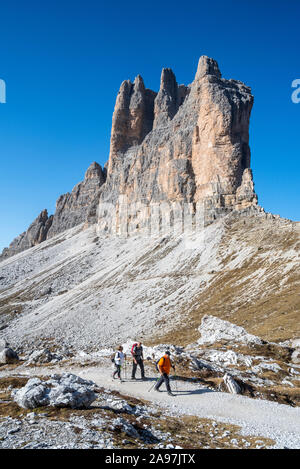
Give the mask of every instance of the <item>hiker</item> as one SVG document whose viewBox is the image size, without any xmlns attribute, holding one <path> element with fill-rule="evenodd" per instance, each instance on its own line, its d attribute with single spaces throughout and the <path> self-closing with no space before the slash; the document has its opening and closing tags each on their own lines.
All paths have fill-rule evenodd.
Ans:
<svg viewBox="0 0 300 469">
<path fill-rule="evenodd" d="M 139 366 L 141 371 L 141 378 L 142 380 L 146 379 L 144 373 L 144 366 L 143 359 L 144 361 L 142 343 L 140 342 L 136 342 L 138 343 L 134 343 L 132 347 L 131 352 L 133 359 L 133 363 L 132 374 L 131 378 L 135 380 L 136 369 L 137 371 L 137 366 Z"/>
<path fill-rule="evenodd" d="M 113 374 L 113 378 L 114 380 L 117 373 L 119 379 L 121 380 L 121 368 L 123 364 L 124 360 L 126 360 L 126 356 L 123 352 L 123 347 L 121 346 L 119 346 L 115 354 L 114 358 L 115 370 Z"/>
<path fill-rule="evenodd" d="M 156 391 L 160 391 L 159 389 L 162 383 L 165 382 L 166 388 L 169 396 L 174 396 L 174 395 L 171 390 L 170 385 L 169 379 L 169 375 L 171 367 L 175 370 L 175 366 L 172 363 L 170 359 L 170 354 L 169 350 L 167 350 L 157 363 L 157 367 L 159 372 L 160 372 L 161 376 L 154 388 Z"/>
</svg>

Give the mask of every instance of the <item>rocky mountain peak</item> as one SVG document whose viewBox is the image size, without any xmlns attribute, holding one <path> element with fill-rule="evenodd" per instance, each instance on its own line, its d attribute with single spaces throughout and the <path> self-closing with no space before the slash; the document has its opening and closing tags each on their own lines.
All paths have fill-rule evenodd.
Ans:
<svg viewBox="0 0 300 469">
<path fill-rule="evenodd" d="M 97 162 L 93 162 L 88 168 L 85 174 L 84 181 L 86 181 L 90 179 L 96 179 L 97 181 L 98 182 L 103 184 L 105 181 L 105 173 L 102 168 Z"/>
<path fill-rule="evenodd" d="M 207 75 L 213 75 L 217 77 L 217 78 L 221 78 L 221 73 L 219 69 L 218 63 L 213 59 L 204 55 L 200 57 L 196 74 L 195 79 L 196 80 L 200 79 Z"/>
<path fill-rule="evenodd" d="M 41 219 L 34 222 L 36 226 L 47 226 L 47 231 L 38 232 L 34 238 L 27 239 L 29 234 L 24 233 L 13 242 L 15 249 L 4 251 L 9 255 L 40 241 L 81 223 L 98 223 L 100 227 L 109 224 L 110 211 L 101 210 L 104 204 L 111 203 L 118 213 L 120 198 L 131 204 L 170 204 L 187 204 L 191 204 L 188 209 L 194 217 L 196 210 L 204 211 L 206 225 L 232 210 L 239 210 L 258 205 L 250 166 L 249 123 L 253 100 L 250 88 L 239 81 L 223 79 L 216 60 L 203 55 L 199 60 L 194 82 L 189 85 L 178 85 L 174 72 L 169 68 L 162 69 L 158 93 L 146 87 L 140 74 L 132 82 L 128 80 L 123 81 L 118 92 L 112 119 L 110 154 L 104 169 L 94 161 L 87 170 L 83 181 L 76 185 L 71 192 L 58 197 L 55 215 L 49 220 L 44 212 L 40 215 Z M 141 213 L 149 213 L 149 209 L 130 214 L 130 222 L 138 231 L 150 222 L 148 218 L 141 219 Z M 164 216 L 159 206 L 159 219 Z"/>
<path fill-rule="evenodd" d="M 133 85 L 135 92 L 139 92 L 144 93 L 145 91 L 145 87 L 143 79 L 140 74 L 138 74 L 135 79 Z"/>
</svg>

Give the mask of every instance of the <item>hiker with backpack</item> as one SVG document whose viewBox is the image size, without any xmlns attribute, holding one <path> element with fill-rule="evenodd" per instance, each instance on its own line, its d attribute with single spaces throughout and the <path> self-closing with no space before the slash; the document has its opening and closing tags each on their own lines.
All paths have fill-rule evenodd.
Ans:
<svg viewBox="0 0 300 469">
<path fill-rule="evenodd" d="M 122 381 L 121 378 L 121 368 L 125 360 L 126 360 L 126 356 L 123 352 L 123 347 L 121 346 L 119 346 L 112 360 L 115 366 L 115 370 L 113 374 L 113 378 L 114 380 L 117 373 L 119 379 Z"/>
<path fill-rule="evenodd" d="M 141 378 L 142 380 L 146 379 L 144 373 L 144 366 L 143 359 L 144 361 L 142 343 L 140 342 L 136 342 L 138 343 L 134 343 L 131 349 L 131 353 L 133 358 L 133 363 L 132 374 L 131 379 L 135 379 L 136 370 L 138 365 L 140 368 L 141 374 Z"/>
<path fill-rule="evenodd" d="M 154 390 L 160 392 L 160 387 L 163 382 L 165 382 L 166 388 L 169 396 L 174 396 L 174 395 L 171 390 L 170 386 L 169 377 L 170 369 L 173 368 L 175 372 L 175 367 L 172 363 L 170 357 L 170 353 L 168 349 L 163 356 L 156 363 L 157 371 L 159 371 L 161 375 L 154 388 Z"/>
</svg>

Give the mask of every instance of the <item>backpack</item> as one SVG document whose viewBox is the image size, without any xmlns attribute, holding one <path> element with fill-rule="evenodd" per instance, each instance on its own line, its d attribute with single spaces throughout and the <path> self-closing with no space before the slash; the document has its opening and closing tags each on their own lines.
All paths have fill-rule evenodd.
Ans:
<svg viewBox="0 0 300 469">
<path fill-rule="evenodd" d="M 158 367 L 158 364 L 161 359 L 163 359 L 165 362 L 165 357 L 164 356 L 160 358 L 155 362 L 155 365 L 156 369 L 159 373 L 160 371 Z"/>
<path fill-rule="evenodd" d="M 112 363 L 115 363 L 115 357 L 116 353 L 115 352 L 112 356 L 111 354 L 111 359 Z M 121 352 L 117 351 L 118 355 L 118 359 L 120 357 L 120 353 Z"/>
<path fill-rule="evenodd" d="M 134 350 L 137 345 L 139 344 L 135 343 L 134 343 L 131 349 L 131 354 L 134 355 Z"/>
</svg>

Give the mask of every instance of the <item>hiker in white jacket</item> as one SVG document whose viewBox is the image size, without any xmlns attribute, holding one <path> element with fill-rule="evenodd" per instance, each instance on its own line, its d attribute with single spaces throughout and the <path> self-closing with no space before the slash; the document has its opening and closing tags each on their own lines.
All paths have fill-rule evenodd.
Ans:
<svg viewBox="0 0 300 469">
<path fill-rule="evenodd" d="M 113 374 L 113 378 L 114 380 L 117 373 L 119 379 L 121 380 L 121 368 L 123 364 L 126 359 L 126 355 L 123 352 L 123 347 L 121 346 L 119 346 L 115 354 L 114 361 L 115 366 L 115 370 Z"/>
</svg>

